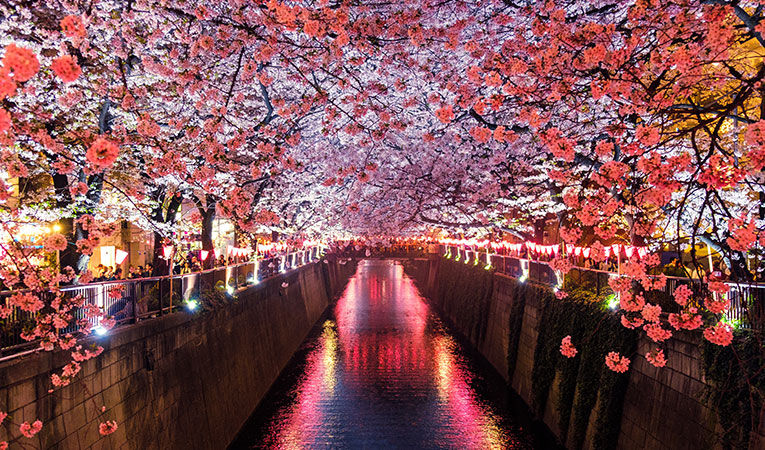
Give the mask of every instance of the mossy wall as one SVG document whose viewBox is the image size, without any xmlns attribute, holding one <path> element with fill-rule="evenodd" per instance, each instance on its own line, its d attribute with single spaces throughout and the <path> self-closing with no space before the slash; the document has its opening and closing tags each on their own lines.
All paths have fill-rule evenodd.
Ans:
<svg viewBox="0 0 765 450">
<path fill-rule="evenodd" d="M 702 357 L 698 337 L 676 334 L 665 352 L 669 362 L 663 370 L 653 367 L 643 357 L 651 345 L 647 338 L 621 326 L 618 317 L 603 307 L 603 303 L 584 290 L 573 290 L 567 299 L 557 299 L 549 287 L 520 282 L 516 279 L 486 270 L 482 267 L 441 258 L 408 262 L 405 266 L 407 272 L 448 322 L 468 339 L 474 346 L 498 371 L 527 404 L 536 418 L 544 422 L 566 447 L 571 449 L 650 448 L 662 449 L 723 448 L 719 440 L 722 430 L 713 411 L 708 408 L 702 398 L 708 385 L 704 382 Z M 617 351 L 631 358 L 631 369 L 624 375 L 607 370 L 603 361 L 608 351 Z M 570 334 L 579 352 L 575 358 L 564 358 L 559 351 L 561 339 Z M 755 448 L 763 442 L 756 431 L 748 448 Z"/>
</svg>

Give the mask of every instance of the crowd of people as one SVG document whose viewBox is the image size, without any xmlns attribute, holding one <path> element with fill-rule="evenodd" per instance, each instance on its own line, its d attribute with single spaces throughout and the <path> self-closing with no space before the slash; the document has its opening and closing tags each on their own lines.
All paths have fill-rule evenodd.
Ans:
<svg viewBox="0 0 765 450">
<path fill-rule="evenodd" d="M 121 267 L 106 266 L 100 263 L 93 271 L 93 281 L 97 282 L 106 281 L 111 281 L 125 279 L 131 279 L 151 277 L 153 268 L 151 264 L 128 267 L 127 276 L 124 275 Z"/>
<path fill-rule="evenodd" d="M 93 282 L 113 281 L 117 280 L 146 278 L 159 275 L 154 273 L 154 269 L 153 264 L 149 263 L 145 265 L 130 266 L 125 273 L 121 267 L 107 266 L 100 264 L 93 269 Z M 197 251 L 190 251 L 183 254 L 176 255 L 172 270 L 174 275 L 186 274 L 201 271 L 205 269 L 201 261 L 199 260 Z M 244 257 L 236 257 L 228 258 L 222 255 L 218 259 L 213 258 L 214 262 L 213 267 L 219 267 L 246 262 Z"/>
</svg>

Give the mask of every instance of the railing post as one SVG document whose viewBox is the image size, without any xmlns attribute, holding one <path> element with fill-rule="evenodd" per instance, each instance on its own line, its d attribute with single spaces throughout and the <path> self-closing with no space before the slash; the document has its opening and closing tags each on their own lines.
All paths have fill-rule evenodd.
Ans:
<svg viewBox="0 0 765 450">
<path fill-rule="evenodd" d="M 600 275 L 602 275 L 598 272 L 596 272 L 596 293 L 599 297 L 600 295 L 600 284 L 601 286 L 600 279 Z"/>
</svg>

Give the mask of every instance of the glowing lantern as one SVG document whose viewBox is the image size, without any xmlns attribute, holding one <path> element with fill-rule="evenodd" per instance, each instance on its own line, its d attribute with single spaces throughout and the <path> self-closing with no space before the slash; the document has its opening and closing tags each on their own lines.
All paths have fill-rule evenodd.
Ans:
<svg viewBox="0 0 765 450">
<path fill-rule="evenodd" d="M 209 255 L 209 251 L 205 250 L 200 250 L 200 259 L 203 261 L 205 261 Z"/>
<path fill-rule="evenodd" d="M 128 252 L 122 251 L 124 250 L 117 249 L 115 253 L 115 260 L 117 264 L 122 264 L 127 256 L 128 256 Z"/>
<path fill-rule="evenodd" d="M 588 247 L 582 249 L 582 254 L 585 258 L 589 258 L 590 257 L 591 249 Z"/>
<path fill-rule="evenodd" d="M 648 251 L 646 247 L 639 247 L 638 249 L 637 247 L 638 254 L 641 259 L 645 257 L 646 256 Z"/>
<path fill-rule="evenodd" d="M 631 258 L 633 256 L 635 249 L 635 247 L 626 245 L 625 244 L 624 248 L 627 258 Z"/>
<path fill-rule="evenodd" d="M 167 246 L 163 246 L 163 255 L 165 259 L 169 259 L 171 256 L 173 252 L 173 246 L 171 245 Z"/>
<path fill-rule="evenodd" d="M 582 247 L 576 247 L 575 246 L 574 251 L 575 256 L 581 256 L 582 252 Z"/>
</svg>

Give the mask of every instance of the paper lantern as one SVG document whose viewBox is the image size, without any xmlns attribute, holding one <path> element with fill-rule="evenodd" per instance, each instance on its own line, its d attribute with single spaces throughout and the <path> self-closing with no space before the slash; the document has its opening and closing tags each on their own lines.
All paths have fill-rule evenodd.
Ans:
<svg viewBox="0 0 765 450">
<path fill-rule="evenodd" d="M 209 251 L 205 250 L 200 250 L 200 259 L 203 261 L 205 261 L 209 255 Z"/>
<path fill-rule="evenodd" d="M 639 247 L 638 249 L 637 247 L 638 254 L 641 259 L 645 257 L 647 255 L 648 251 L 646 247 Z"/>
<path fill-rule="evenodd" d="M 115 253 L 115 260 L 117 264 L 122 264 L 128 255 L 128 252 L 122 251 L 124 250 L 117 249 Z"/>
<path fill-rule="evenodd" d="M 585 258 L 589 258 L 590 257 L 591 249 L 588 247 L 582 249 L 582 253 Z"/>
<path fill-rule="evenodd" d="M 582 247 L 578 247 L 578 246 L 574 248 L 574 253 L 576 257 L 581 256 L 582 252 Z"/>
<path fill-rule="evenodd" d="M 611 251 L 611 247 L 604 247 L 604 253 L 606 260 L 610 255 Z"/>
<path fill-rule="evenodd" d="M 560 249 L 560 245 L 558 244 L 554 245 L 553 244 L 552 248 L 554 255 L 557 257 L 559 253 Z"/>
<path fill-rule="evenodd" d="M 633 256 L 635 249 L 635 247 L 626 245 L 625 244 L 624 248 L 627 258 L 631 258 Z"/>
<path fill-rule="evenodd" d="M 220 256 L 220 251 L 218 249 L 214 249 L 214 252 L 213 250 L 216 259 L 218 259 Z"/>
<path fill-rule="evenodd" d="M 167 246 L 163 246 L 163 255 L 165 259 L 169 259 L 171 256 L 173 252 L 173 246 L 171 245 Z"/>
</svg>

